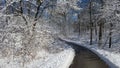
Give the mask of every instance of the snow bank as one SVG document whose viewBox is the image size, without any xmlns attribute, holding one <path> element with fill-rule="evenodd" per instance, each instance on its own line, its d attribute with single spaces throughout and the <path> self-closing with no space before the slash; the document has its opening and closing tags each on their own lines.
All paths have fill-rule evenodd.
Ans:
<svg viewBox="0 0 120 68">
<path fill-rule="evenodd" d="M 68 49 L 58 54 L 52 55 L 52 53 L 50 57 L 48 57 L 48 58 L 45 62 L 41 62 L 43 63 L 39 66 L 39 68 L 69 68 L 70 64 L 71 64 L 74 57 L 74 52 L 71 48 L 69 49 Z M 36 67 L 32 67 L 30 66 L 29 68 L 31 67 L 32 68 L 36 68 Z M 36 66 L 38 65 L 33 65 Z M 33 63 L 33 62 L 32 61 L 32 63 Z M 37 67 L 37 68 L 38 68 L 38 67 Z"/>
<path fill-rule="evenodd" d="M 69 49 L 66 49 L 63 51 L 59 53 L 54 54 L 50 54 L 44 51 L 38 52 L 37 57 L 33 60 L 30 62 L 24 63 L 24 67 L 20 61 L 19 61 L 20 58 L 21 60 L 23 59 L 19 57 L 19 58 L 18 60 L 18 58 L 18 57 L 16 57 L 11 56 L 8 58 L 6 58 L 0 59 L 0 68 L 69 68 L 69 67 L 71 64 L 73 60 L 75 54 L 73 49 L 71 48 L 67 48 Z M 42 57 L 43 55 L 43 59 Z"/>
<path fill-rule="evenodd" d="M 58 68 L 69 68 L 69 67 L 71 64 L 74 58 L 75 54 L 75 52 L 69 52 L 69 55 L 67 55 L 66 60 L 62 66 Z"/>
<path fill-rule="evenodd" d="M 120 60 L 119 57 L 120 59 L 120 54 L 119 53 L 115 53 L 107 51 L 97 47 L 98 46 L 91 45 L 91 46 L 87 44 L 85 44 L 82 42 L 75 41 L 64 39 L 66 41 L 74 43 L 86 48 L 90 50 L 100 57 L 103 61 L 104 61 L 112 68 L 120 68 Z"/>
</svg>

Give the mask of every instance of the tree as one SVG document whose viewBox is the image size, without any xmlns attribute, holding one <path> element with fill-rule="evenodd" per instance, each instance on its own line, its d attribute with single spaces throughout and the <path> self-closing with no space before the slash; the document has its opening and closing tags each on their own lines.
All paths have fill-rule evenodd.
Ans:
<svg viewBox="0 0 120 68">
<path fill-rule="evenodd" d="M 108 28 L 106 28 L 106 33 L 108 36 L 106 41 L 108 41 L 108 44 L 109 44 L 109 48 L 111 48 L 113 39 L 112 38 L 113 38 L 113 35 L 116 35 L 117 36 L 117 33 L 119 33 L 119 31 L 115 32 L 117 30 L 118 27 L 117 27 L 117 25 L 120 25 L 118 23 L 119 21 L 120 20 L 119 17 L 117 17 L 117 12 L 119 12 L 119 8 L 118 6 L 120 2 L 119 0 L 114 0 L 114 1 L 113 0 L 106 0 L 104 1 L 104 7 L 103 7 L 103 16 L 105 19 L 106 20 L 106 27 L 108 27 Z M 107 42 L 104 43 L 107 44 Z M 109 27 L 108 26 L 109 26 Z M 107 32 L 108 31 L 108 32 Z"/>
<path fill-rule="evenodd" d="M 99 25 L 99 34 L 98 39 L 99 37 L 98 41 L 98 45 L 101 46 L 102 44 L 102 39 L 103 33 L 103 29 L 105 21 L 106 20 L 102 19 L 99 21 L 98 27 Z"/>
<path fill-rule="evenodd" d="M 36 29 L 35 28 L 37 23 L 40 23 L 38 21 L 42 16 L 43 13 L 46 8 L 50 7 L 52 6 L 48 4 L 50 3 L 46 0 L 38 0 L 36 3 L 38 4 L 33 4 L 36 2 L 32 3 L 31 1 L 27 1 L 21 0 L 16 2 L 15 0 L 15 2 L 10 0 L 8 0 L 7 3 L 6 7 L 2 9 L 6 9 L 4 11 L 8 9 L 10 7 L 14 8 L 16 10 L 16 14 L 12 13 L 11 12 L 11 17 L 9 18 L 12 18 L 12 15 L 20 18 L 21 21 L 21 17 L 23 21 L 24 19 L 24 23 L 22 20 L 21 23 L 23 24 L 21 29 L 23 29 L 22 34 L 23 34 L 22 39 L 22 45 L 21 43 L 22 46 L 20 50 L 21 50 L 22 54 L 21 57 L 22 55 L 23 67 L 25 62 L 26 62 L 25 58 L 27 57 L 25 56 L 30 54 L 30 50 L 31 50 L 35 49 L 31 47 L 35 47 L 36 41 L 35 43 L 36 37 Z M 33 8 L 37 9 L 36 13 L 35 11 L 35 17 L 33 14 L 32 18 L 27 16 L 25 13 L 25 8 L 29 6 L 30 5 L 25 5 L 24 1 L 25 2 L 26 2 L 33 6 L 37 6 Z M 16 6 L 12 5 L 15 4 L 16 4 Z M 29 12 L 31 11 L 33 10 L 29 10 Z M 6 14 L 6 16 L 8 15 L 10 14 Z M 27 10 L 30 9 L 29 7 Z M 16 22 L 15 22 L 15 23 L 19 24 Z M 18 6 L 20 7 L 15 7 Z"/>
<path fill-rule="evenodd" d="M 92 45 L 93 39 L 93 28 L 92 15 L 92 0 L 90 0 L 89 9 L 90 13 L 89 11 L 90 15 L 90 45 Z"/>
<path fill-rule="evenodd" d="M 112 42 L 112 31 L 113 25 L 114 24 L 110 23 L 110 27 L 109 34 L 109 48 L 111 48 Z"/>
</svg>

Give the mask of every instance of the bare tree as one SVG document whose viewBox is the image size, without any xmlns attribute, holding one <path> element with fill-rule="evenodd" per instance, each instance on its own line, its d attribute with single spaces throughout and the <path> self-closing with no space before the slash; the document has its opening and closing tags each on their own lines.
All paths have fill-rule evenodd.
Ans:
<svg viewBox="0 0 120 68">
<path fill-rule="evenodd" d="M 90 0 L 89 8 L 90 18 L 90 45 L 92 45 L 93 41 L 93 28 L 92 15 L 92 0 Z"/>
<path fill-rule="evenodd" d="M 114 24 L 110 23 L 110 27 L 109 34 L 109 48 L 111 48 L 112 42 L 112 33 L 113 25 Z"/>
</svg>

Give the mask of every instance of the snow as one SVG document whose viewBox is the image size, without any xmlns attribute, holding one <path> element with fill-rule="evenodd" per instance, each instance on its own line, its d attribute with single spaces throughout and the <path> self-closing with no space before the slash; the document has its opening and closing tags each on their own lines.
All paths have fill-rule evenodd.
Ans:
<svg viewBox="0 0 120 68">
<path fill-rule="evenodd" d="M 20 0 L 9 0 L 7 2 L 6 8 L 5 6 L 1 11 L 0 9 L 0 68 L 69 68 L 69 67 L 72 62 L 75 55 L 75 53 L 73 49 L 69 46 L 63 42 L 59 41 L 56 37 L 61 34 L 60 32 L 66 33 L 66 35 L 70 35 L 71 32 L 73 27 L 69 29 L 68 24 L 66 24 L 62 17 L 53 13 L 51 14 L 55 15 L 56 18 L 55 19 L 53 15 L 54 20 L 56 20 L 55 22 L 53 21 L 46 20 L 42 18 L 40 18 L 37 22 L 36 20 L 37 24 L 35 27 L 35 31 L 32 31 L 33 22 L 36 22 L 30 17 L 28 17 L 23 14 L 28 22 L 29 22 L 28 25 L 25 25 L 25 21 L 23 20 L 21 16 L 14 16 L 13 14 L 9 15 L 2 14 L 7 8 L 9 5 L 13 4 L 14 1 L 16 2 Z M 91 45 L 91 47 L 88 43 L 89 39 L 85 37 L 78 39 L 77 34 L 74 38 L 74 35 L 73 38 L 70 40 L 66 40 L 70 42 L 76 43 L 91 50 L 107 63 L 110 67 L 115 68 L 120 68 L 120 53 L 119 38 L 116 40 L 114 40 L 114 44 L 112 48 L 110 49 L 106 46 L 103 48 L 97 46 L 97 44 Z M 76 4 L 76 2 L 79 0 L 69 0 L 71 1 L 63 0 L 58 0 L 57 3 L 57 7 L 56 11 L 63 12 L 68 12 L 68 10 L 72 8 L 73 9 L 76 11 L 82 10 L 82 8 L 79 8 Z M 62 27 L 59 25 L 60 23 L 64 23 L 67 25 L 64 29 L 64 26 Z M 107 16 L 106 13 L 103 17 L 109 16 L 111 11 L 109 12 L 107 11 Z M 114 38 L 118 37 L 120 36 L 118 33 L 117 37 L 115 34 Z M 109 8 L 110 7 L 105 7 L 108 8 L 108 9 L 105 10 L 109 10 Z M 119 14 L 116 15 L 119 17 Z M 119 28 L 119 25 L 116 26 Z M 57 17 L 59 18 L 61 19 L 57 19 Z M 116 31 L 119 30 L 118 28 Z M 88 16 L 89 15 L 85 16 L 88 17 Z M 75 34 L 74 31 L 73 34 Z M 58 21 L 60 20 L 61 22 Z M 65 24 L 60 24 L 63 25 Z M 61 30 L 63 27 L 62 31 Z M 98 42 L 93 42 L 96 43 Z M 27 1 L 29 0 L 25 0 Z"/>
<path fill-rule="evenodd" d="M 19 16 L 7 15 L 2 15 L 1 13 L 0 18 L 0 53 L 0 68 L 69 68 L 69 67 L 72 62 L 75 55 L 75 53 L 73 49 L 69 46 L 63 42 L 59 41 L 56 37 L 57 32 L 58 33 L 57 29 L 54 28 L 52 24 L 49 23 L 43 19 L 38 20 L 38 22 L 34 34 L 35 39 L 30 37 L 32 33 L 31 28 L 26 26 L 23 19 Z M 28 18 L 29 22 L 28 26 L 30 26 L 34 21 L 31 19 L 29 20 Z M 9 18 L 9 20 L 6 24 L 6 18 Z M 31 32 L 27 33 L 28 29 Z M 29 42 L 29 38 L 30 40 L 30 44 L 26 43 Z M 5 27 L 1 26 L 4 25 Z M 27 17 L 26 18 L 27 20 Z"/>
<path fill-rule="evenodd" d="M 120 53 L 110 52 L 112 51 L 105 50 L 95 45 L 90 45 L 85 43 L 85 42 L 78 40 L 73 40 L 62 38 L 63 40 L 77 44 L 86 48 L 90 50 L 96 54 L 97 55 L 103 60 L 112 68 L 120 68 L 120 58 L 119 60 L 120 56 Z M 82 38 L 82 40 L 83 40 L 83 39 Z"/>
<path fill-rule="evenodd" d="M 71 63 L 73 58 L 74 58 L 74 53 L 73 49 L 70 48 L 68 49 L 56 54 L 51 54 L 47 57 L 44 57 L 46 58 L 42 61 L 39 59 L 35 60 L 32 62 L 27 64 L 26 67 L 27 68 L 68 68 Z"/>
<path fill-rule="evenodd" d="M 71 64 L 74 57 L 74 50 L 71 48 L 69 48 L 59 53 L 54 54 L 50 54 L 44 51 L 42 51 L 38 52 L 37 57 L 33 60 L 31 62 L 25 63 L 24 67 L 22 65 L 22 63 L 20 63 L 19 59 L 23 59 L 21 58 L 13 58 L 13 56 L 11 56 L 8 58 L 0 59 L 1 64 L 0 62 L 0 68 L 64 68 L 69 68 L 70 64 Z M 44 57 L 42 58 L 43 54 L 44 55 Z M 40 53 L 44 53 L 42 54 Z"/>
</svg>

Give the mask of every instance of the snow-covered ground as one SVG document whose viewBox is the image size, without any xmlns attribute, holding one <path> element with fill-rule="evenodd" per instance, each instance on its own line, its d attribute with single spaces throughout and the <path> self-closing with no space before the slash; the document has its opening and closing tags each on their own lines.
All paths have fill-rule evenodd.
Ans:
<svg viewBox="0 0 120 68">
<path fill-rule="evenodd" d="M 103 60 L 112 68 L 120 68 L 120 58 L 119 60 L 120 56 L 120 53 L 117 52 L 113 49 L 110 50 L 110 48 L 108 49 L 107 47 L 103 49 L 103 48 L 97 46 L 97 44 L 91 45 L 89 45 L 89 40 L 87 39 L 84 38 L 86 37 L 83 37 L 79 39 L 77 38 L 79 37 L 73 36 L 74 37 L 70 36 L 72 38 L 62 38 L 63 40 L 74 43 L 89 49 L 90 50 L 96 54 Z M 117 51 L 119 48 L 116 48 Z"/>
<path fill-rule="evenodd" d="M 31 17 L 26 16 L 28 15 L 20 15 L 16 16 L 13 14 L 11 14 L 7 13 L 10 15 L 3 14 L 8 8 L 8 6 L 13 4 L 13 0 L 11 3 L 11 0 L 8 0 L 6 6 L 1 8 L 0 13 L 0 68 L 69 68 L 69 67 L 72 62 L 74 58 L 75 54 L 74 50 L 69 46 L 63 42 L 60 41 L 56 38 L 60 31 L 59 30 L 59 25 L 54 25 L 58 23 L 54 22 L 56 23 L 52 23 L 45 19 L 41 18 L 37 21 L 33 21 L 35 20 Z M 35 31 L 33 31 L 33 23 L 36 22 L 37 22 L 37 24 L 35 28 Z M 74 1 L 76 5 L 76 2 L 78 0 L 74 0 L 70 2 L 73 4 L 73 1 Z M 79 9 L 73 6 L 72 8 L 77 9 Z M 25 21 L 29 22 L 28 23 L 27 26 Z M 26 17 L 25 18 L 24 20 L 22 16 Z M 17 1 L 19 0 L 14 0 Z"/>
<path fill-rule="evenodd" d="M 24 64 L 24 67 L 23 66 L 23 64 L 19 61 L 23 59 L 24 58 L 10 56 L 10 57 L 1 58 L 0 61 L 0 68 L 65 68 L 69 68 L 70 65 L 74 57 L 74 50 L 70 48 L 68 48 L 58 53 L 52 54 L 49 53 L 45 51 L 39 51 L 36 57 L 32 60 L 31 61 Z"/>
<path fill-rule="evenodd" d="M 25 25 L 25 21 L 23 20 L 21 16 L 7 15 L 0 14 L 0 68 L 69 68 L 69 67 L 72 62 L 75 55 L 75 53 L 73 49 L 69 46 L 63 42 L 62 42 L 57 39 L 57 35 L 59 31 L 56 29 L 55 29 L 51 23 L 49 23 L 43 19 L 37 21 L 37 25 L 35 29 L 35 32 L 31 31 L 31 25 L 34 21 L 33 20 L 26 17 L 26 18 L 29 22 L 29 24 L 27 25 Z M 7 23 L 6 21 L 7 19 Z"/>
</svg>

